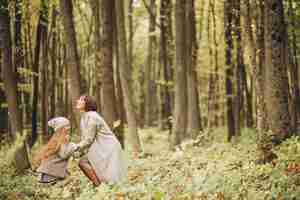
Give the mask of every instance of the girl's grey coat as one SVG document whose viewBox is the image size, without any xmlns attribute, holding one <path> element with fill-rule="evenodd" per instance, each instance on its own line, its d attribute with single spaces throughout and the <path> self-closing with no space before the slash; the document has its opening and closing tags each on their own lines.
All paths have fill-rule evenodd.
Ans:
<svg viewBox="0 0 300 200">
<path fill-rule="evenodd" d="M 120 144 L 116 137 L 102 117 L 98 113 L 93 111 L 83 113 L 80 124 L 81 134 L 81 141 L 78 145 L 79 148 L 84 154 L 88 159 L 95 171 L 100 181 L 115 183 L 121 181 L 126 175 L 126 169 L 124 161 L 122 149 Z"/>
<path fill-rule="evenodd" d="M 38 167 L 37 172 L 44 173 L 55 177 L 64 178 L 67 176 L 67 170 L 68 158 L 70 157 L 74 150 L 76 145 L 74 143 L 70 143 L 61 145 L 59 151 L 55 155 L 51 156 L 46 160 L 42 161 L 41 165 Z"/>
</svg>

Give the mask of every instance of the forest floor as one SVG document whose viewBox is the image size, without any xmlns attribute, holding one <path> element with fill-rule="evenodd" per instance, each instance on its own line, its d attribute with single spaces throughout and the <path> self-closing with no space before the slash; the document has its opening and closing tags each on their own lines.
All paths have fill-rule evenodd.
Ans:
<svg viewBox="0 0 300 200">
<path fill-rule="evenodd" d="M 232 144 L 224 142 L 224 129 L 215 130 L 207 136 L 194 141 L 187 141 L 175 151 L 168 151 L 168 133 L 159 131 L 155 129 L 140 130 L 144 152 L 135 159 L 128 155 L 128 180 L 118 185 L 103 184 L 95 189 L 78 169 L 76 160 L 70 159 L 69 170 L 71 174 L 68 178 L 53 185 L 42 185 L 37 183 L 35 175 L 29 171 L 24 176 L 14 174 L 4 159 L 6 152 L 3 148 L 0 153 L 0 200 L 26 200 L 30 199 L 37 200 L 97 200 L 101 199 L 116 200 L 132 199 L 137 200 L 160 200 L 164 199 L 177 200 L 197 199 L 201 200 L 212 199 L 223 200 L 227 199 L 272 200 L 295 200 L 300 199 L 300 139 L 296 137 L 291 138 L 279 146 L 276 150 L 278 157 L 275 163 L 260 165 L 256 164 L 257 153 L 256 149 L 256 132 L 249 130 L 245 130 L 240 138 Z"/>
</svg>

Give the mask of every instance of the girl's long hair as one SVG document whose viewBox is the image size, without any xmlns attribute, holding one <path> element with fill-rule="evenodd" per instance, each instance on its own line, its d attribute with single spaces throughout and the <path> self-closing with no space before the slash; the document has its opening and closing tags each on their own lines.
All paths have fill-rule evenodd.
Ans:
<svg viewBox="0 0 300 200">
<path fill-rule="evenodd" d="M 68 141 L 67 137 L 68 133 L 68 132 L 63 130 L 63 128 L 61 128 L 56 131 L 46 145 L 41 148 L 38 152 L 36 156 L 34 156 L 33 161 L 33 165 L 36 167 L 38 167 L 43 161 L 56 154 L 59 150 L 62 144 L 66 144 Z"/>
</svg>

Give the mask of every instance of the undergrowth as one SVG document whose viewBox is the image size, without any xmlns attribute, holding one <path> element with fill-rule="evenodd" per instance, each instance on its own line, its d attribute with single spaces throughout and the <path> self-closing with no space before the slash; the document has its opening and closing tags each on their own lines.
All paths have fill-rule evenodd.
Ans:
<svg viewBox="0 0 300 200">
<path fill-rule="evenodd" d="M 71 160 L 69 168 L 71 174 L 67 179 L 52 186 L 37 184 L 35 175 L 30 170 L 24 175 L 16 175 L 11 166 L 6 163 L 4 155 L 10 147 L 3 148 L 0 153 L 1 172 L 0 183 L 0 200 L 12 199 L 61 200 L 83 200 L 114 199 L 118 200 L 129 199 L 143 200 L 180 199 L 184 200 L 195 199 L 203 200 L 214 199 L 220 200 L 229 199 L 238 200 L 242 199 L 257 200 L 295 200 L 300 199 L 300 137 L 294 137 L 287 140 L 275 149 L 278 159 L 270 164 L 256 164 L 257 153 L 256 134 L 254 130 L 244 130 L 242 136 L 233 143 L 225 143 L 224 130 L 220 128 L 210 132 L 204 132 L 197 140 L 187 140 L 175 151 L 168 151 L 168 132 L 160 132 L 155 129 L 147 129 L 140 132 L 142 139 L 144 152 L 136 159 L 129 157 L 128 179 L 122 183 L 115 185 L 102 184 L 99 188 L 94 188 L 79 170 L 77 166 L 77 160 Z"/>
</svg>

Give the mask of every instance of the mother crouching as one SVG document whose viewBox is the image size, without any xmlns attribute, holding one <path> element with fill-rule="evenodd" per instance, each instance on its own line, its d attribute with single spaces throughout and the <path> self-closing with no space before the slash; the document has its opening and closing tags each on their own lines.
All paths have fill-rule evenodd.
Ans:
<svg viewBox="0 0 300 200">
<path fill-rule="evenodd" d="M 126 169 L 122 149 L 120 144 L 116 137 L 109 127 L 105 121 L 96 111 L 97 110 L 96 103 L 90 96 L 82 96 L 77 100 L 76 107 L 81 113 L 80 127 L 81 137 L 81 141 L 77 144 L 77 150 L 74 155 L 79 152 L 82 154 L 81 158 L 79 161 L 79 167 L 88 178 L 93 182 L 94 186 L 98 186 L 103 182 L 113 183 L 117 183 L 124 179 L 126 175 Z"/>
</svg>

